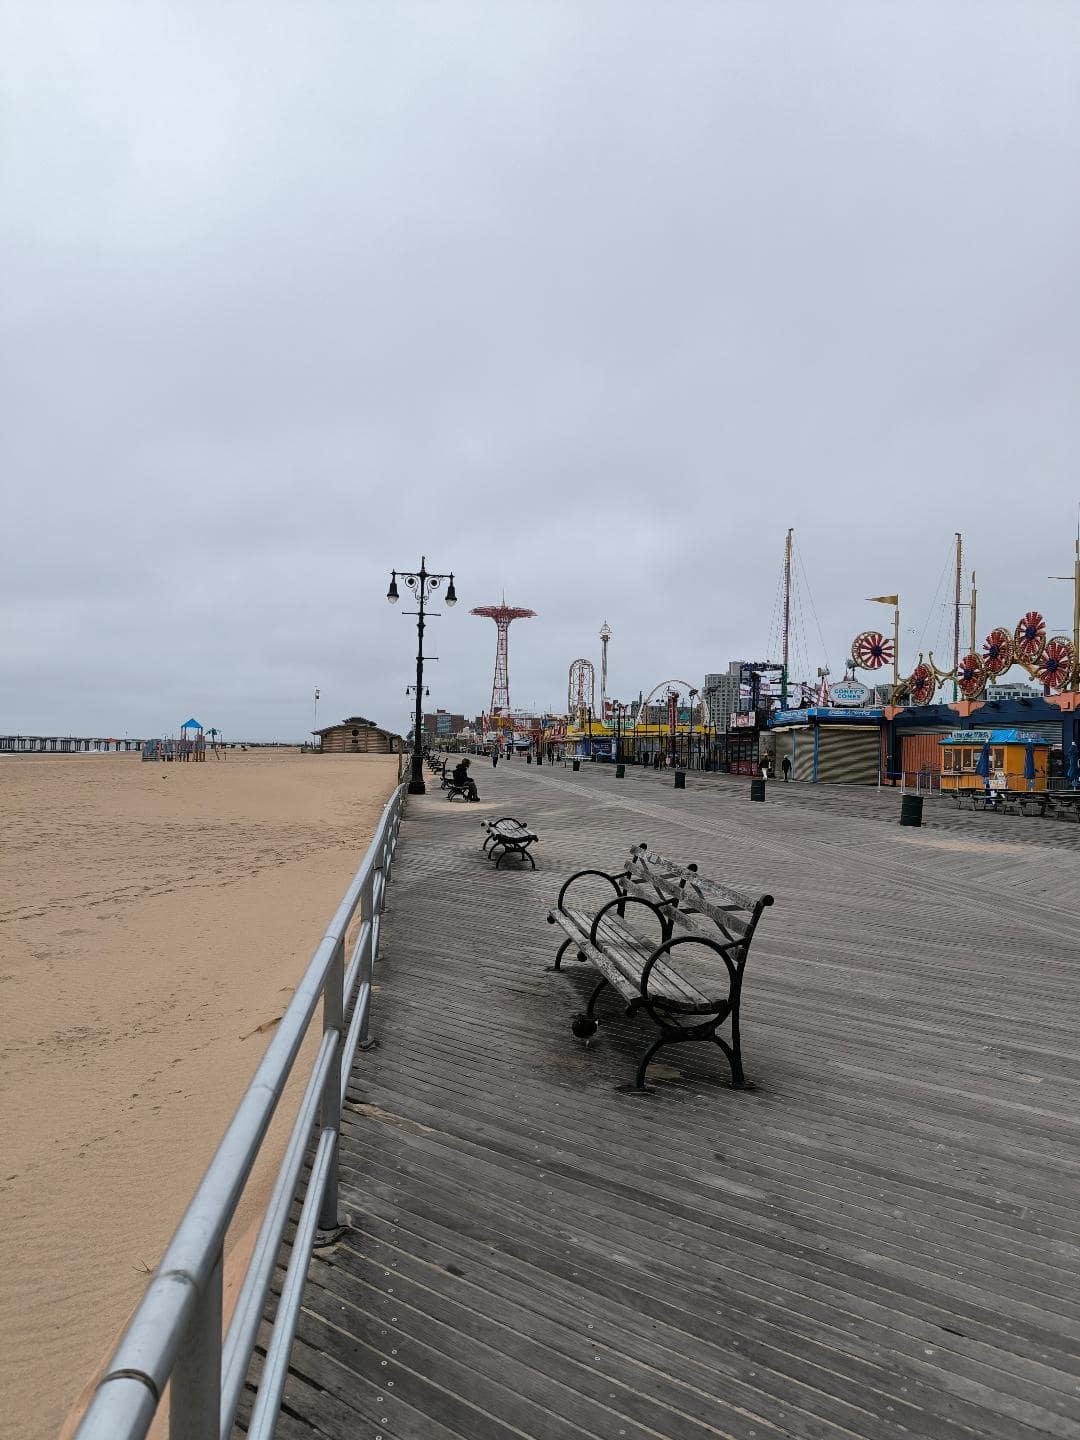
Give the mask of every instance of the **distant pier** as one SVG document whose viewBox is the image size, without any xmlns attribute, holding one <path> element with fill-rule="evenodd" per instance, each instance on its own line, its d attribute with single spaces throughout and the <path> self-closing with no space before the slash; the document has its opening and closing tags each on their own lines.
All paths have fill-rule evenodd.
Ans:
<svg viewBox="0 0 1080 1440">
<path fill-rule="evenodd" d="M 73 753 L 140 751 L 144 742 L 140 739 L 127 738 L 123 739 L 86 737 L 6 735 L 0 737 L 0 753 Z"/>
</svg>

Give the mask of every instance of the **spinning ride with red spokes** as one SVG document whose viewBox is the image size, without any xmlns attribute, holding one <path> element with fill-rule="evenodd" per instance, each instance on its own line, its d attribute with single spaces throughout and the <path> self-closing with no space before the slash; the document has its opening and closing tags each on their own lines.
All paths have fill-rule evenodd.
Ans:
<svg viewBox="0 0 1080 1440">
<path fill-rule="evenodd" d="M 852 657 L 856 664 L 863 668 L 874 670 L 892 662 L 894 658 L 894 648 L 893 641 L 885 637 L 880 632 L 866 631 L 856 636 L 852 644 Z"/>
<path fill-rule="evenodd" d="M 981 657 L 973 652 L 964 656 L 959 662 L 956 674 L 957 686 L 960 693 L 967 700 L 975 699 L 982 693 L 986 682 L 986 673 Z"/>
<path fill-rule="evenodd" d="M 995 627 L 985 638 L 982 655 L 984 668 L 990 677 L 995 678 L 1007 671 L 1012 666 L 1014 655 L 1013 636 L 1003 627 Z"/>
<path fill-rule="evenodd" d="M 1042 651 L 1046 641 L 1046 626 L 1044 618 L 1039 612 L 1032 610 L 1027 613 L 1017 624 L 1014 634 L 1014 652 L 1017 659 L 1026 664 L 1031 664 L 1037 660 Z"/>
</svg>

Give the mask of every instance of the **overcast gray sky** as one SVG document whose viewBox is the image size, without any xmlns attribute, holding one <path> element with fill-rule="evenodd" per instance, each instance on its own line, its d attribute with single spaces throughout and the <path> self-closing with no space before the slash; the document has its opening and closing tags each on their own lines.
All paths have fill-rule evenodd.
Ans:
<svg viewBox="0 0 1080 1440">
<path fill-rule="evenodd" d="M 432 624 L 431 704 L 475 714 L 489 697 L 495 629 L 467 609 L 505 598 L 539 613 L 511 630 L 511 698 L 521 705 L 560 705 L 571 659 L 597 654 L 600 623 L 611 623 L 611 691 L 619 697 L 768 651 L 785 528 L 793 524 L 824 640 L 806 609 L 806 664 L 840 667 L 854 632 L 889 620 L 863 597 L 900 589 L 906 630 L 940 630 L 935 595 L 955 529 L 979 575 L 981 632 L 1036 606 L 1058 627 L 1071 624 L 1070 589 L 1045 578 L 1072 569 L 1080 366 L 1080 4 L 1070 3 L 746 3 L 615 0 L 233 3 L 10 0 L 2 7 L 3 502 L 0 512 L 0 731 L 159 734 L 191 714 L 233 736 L 298 738 L 310 728 L 313 687 L 321 686 L 320 723 L 358 711 L 403 730 L 415 624 L 383 599 L 393 564 L 455 570 L 462 604 Z"/>
</svg>

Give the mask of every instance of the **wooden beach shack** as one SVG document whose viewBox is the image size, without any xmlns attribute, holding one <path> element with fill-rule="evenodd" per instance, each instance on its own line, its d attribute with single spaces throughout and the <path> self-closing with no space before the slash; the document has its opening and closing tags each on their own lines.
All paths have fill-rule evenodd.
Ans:
<svg viewBox="0 0 1080 1440">
<path fill-rule="evenodd" d="M 941 791 L 956 791 L 982 789 L 1043 791 L 1047 789 L 1050 742 L 1036 733 L 1014 728 L 970 729 L 957 731 L 941 739 Z M 980 774 L 978 768 L 984 745 L 989 747 L 988 775 Z"/>
<path fill-rule="evenodd" d="M 397 754 L 403 752 L 404 744 L 402 737 L 379 727 L 373 721 L 360 716 L 352 716 L 339 723 L 311 732 L 319 740 L 316 749 L 322 753 L 381 754 Z"/>
</svg>

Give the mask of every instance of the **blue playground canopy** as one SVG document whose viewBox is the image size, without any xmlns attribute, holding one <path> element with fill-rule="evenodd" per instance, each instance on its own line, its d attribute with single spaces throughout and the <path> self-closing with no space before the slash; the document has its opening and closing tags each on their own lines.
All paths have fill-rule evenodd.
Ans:
<svg viewBox="0 0 1080 1440">
<path fill-rule="evenodd" d="M 180 728 L 184 730 L 192 729 L 201 730 L 203 729 L 202 725 L 195 718 L 189 718 Z"/>
</svg>

